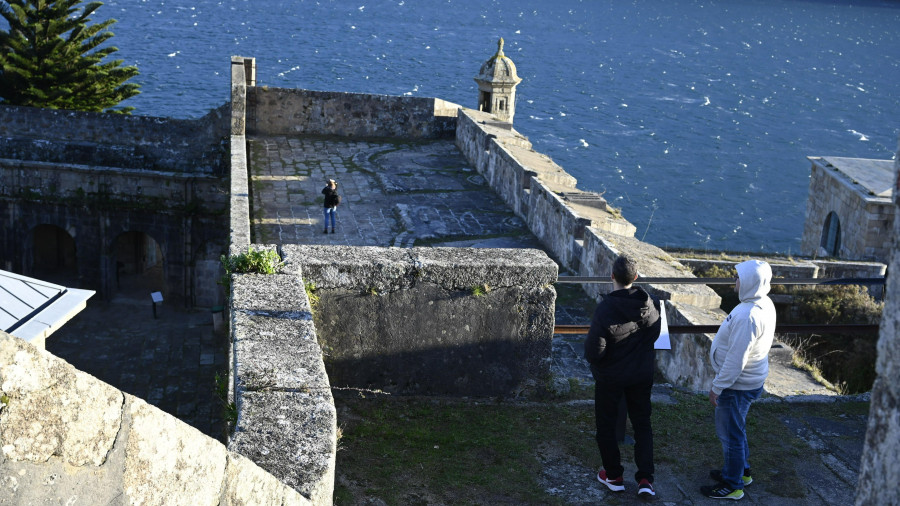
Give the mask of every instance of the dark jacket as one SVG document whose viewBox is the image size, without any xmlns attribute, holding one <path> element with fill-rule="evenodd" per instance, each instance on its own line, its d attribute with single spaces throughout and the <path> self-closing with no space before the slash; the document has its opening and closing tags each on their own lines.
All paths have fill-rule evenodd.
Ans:
<svg viewBox="0 0 900 506">
<path fill-rule="evenodd" d="M 340 204 L 341 198 L 337 193 L 337 189 L 333 189 L 329 186 L 327 186 L 322 190 L 322 194 L 325 195 L 324 206 L 326 208 L 332 208 L 337 206 Z"/>
<path fill-rule="evenodd" d="M 585 358 L 591 365 L 592 373 L 596 381 L 612 381 L 630 383 L 652 380 L 655 363 L 655 353 L 654 344 L 660 333 L 661 325 L 659 313 L 659 302 L 655 300 L 642 288 L 634 287 L 626 289 L 616 290 L 604 297 L 595 310 L 589 332 L 585 342 Z"/>
</svg>

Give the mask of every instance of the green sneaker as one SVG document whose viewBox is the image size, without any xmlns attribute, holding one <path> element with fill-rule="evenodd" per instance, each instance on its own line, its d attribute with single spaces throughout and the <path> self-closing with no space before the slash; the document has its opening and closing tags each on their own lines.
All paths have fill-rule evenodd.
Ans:
<svg viewBox="0 0 900 506">
<path fill-rule="evenodd" d="M 714 480 L 721 483 L 724 483 L 724 481 L 721 470 L 716 469 L 709 472 L 709 476 Z M 745 487 L 749 485 L 753 482 L 749 469 L 745 469 L 742 477 L 741 477 L 743 484 Z"/>
<path fill-rule="evenodd" d="M 742 489 L 733 489 L 729 486 L 725 484 L 720 484 L 715 486 L 702 486 L 700 490 L 703 495 L 710 498 L 719 499 L 741 500 L 744 496 L 744 493 Z"/>
</svg>

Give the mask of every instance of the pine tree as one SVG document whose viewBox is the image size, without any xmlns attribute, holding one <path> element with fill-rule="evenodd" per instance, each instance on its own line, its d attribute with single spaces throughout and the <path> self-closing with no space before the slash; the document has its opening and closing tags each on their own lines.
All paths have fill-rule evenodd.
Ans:
<svg viewBox="0 0 900 506">
<path fill-rule="evenodd" d="M 116 46 L 99 47 L 114 34 L 106 29 L 116 21 L 111 19 L 90 26 L 90 17 L 103 3 L 93 1 L 80 8 L 81 0 L 0 0 L 0 13 L 10 26 L 7 31 L 0 31 L 0 103 L 47 108 L 88 111 L 130 112 L 134 107 L 113 108 L 120 102 L 139 93 L 139 85 L 125 82 L 139 73 L 136 66 L 122 66 L 123 60 L 102 61 L 117 50 Z"/>
</svg>

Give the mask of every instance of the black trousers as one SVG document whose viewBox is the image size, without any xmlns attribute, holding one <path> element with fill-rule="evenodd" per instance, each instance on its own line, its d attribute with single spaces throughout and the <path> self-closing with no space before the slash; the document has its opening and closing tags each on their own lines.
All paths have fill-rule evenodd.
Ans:
<svg viewBox="0 0 900 506">
<path fill-rule="evenodd" d="M 635 384 L 628 384 L 606 381 L 597 381 L 595 385 L 595 414 L 597 431 L 596 438 L 604 468 L 611 479 L 624 475 L 624 468 L 621 463 L 621 456 L 617 441 L 616 426 L 620 411 L 620 402 L 624 398 L 628 414 L 635 432 L 634 459 L 637 466 L 636 480 L 646 479 L 652 483 L 654 471 L 653 456 L 653 438 L 651 424 L 651 403 L 652 379 Z"/>
</svg>

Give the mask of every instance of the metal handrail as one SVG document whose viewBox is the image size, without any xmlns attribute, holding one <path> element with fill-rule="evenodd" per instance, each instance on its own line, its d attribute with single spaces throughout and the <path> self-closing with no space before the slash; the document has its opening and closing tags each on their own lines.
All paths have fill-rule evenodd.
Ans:
<svg viewBox="0 0 900 506">
<path fill-rule="evenodd" d="M 858 324 L 839 324 L 829 325 L 807 324 L 795 324 L 793 325 L 776 325 L 775 332 L 779 334 L 790 333 L 827 333 L 858 334 L 878 332 L 880 325 Z M 687 334 L 716 333 L 720 325 L 668 325 L 669 334 Z M 555 325 L 554 334 L 587 334 L 590 329 L 590 325 Z"/>
<path fill-rule="evenodd" d="M 869 278 L 774 278 L 770 281 L 770 285 L 817 285 L 821 284 L 832 285 L 885 285 L 885 277 L 871 277 Z M 735 278 L 686 278 L 664 277 L 640 277 L 633 283 L 638 284 L 725 284 L 734 284 Z M 612 280 L 608 277 L 580 276 L 559 276 L 556 283 L 589 283 L 612 284 Z"/>
</svg>

